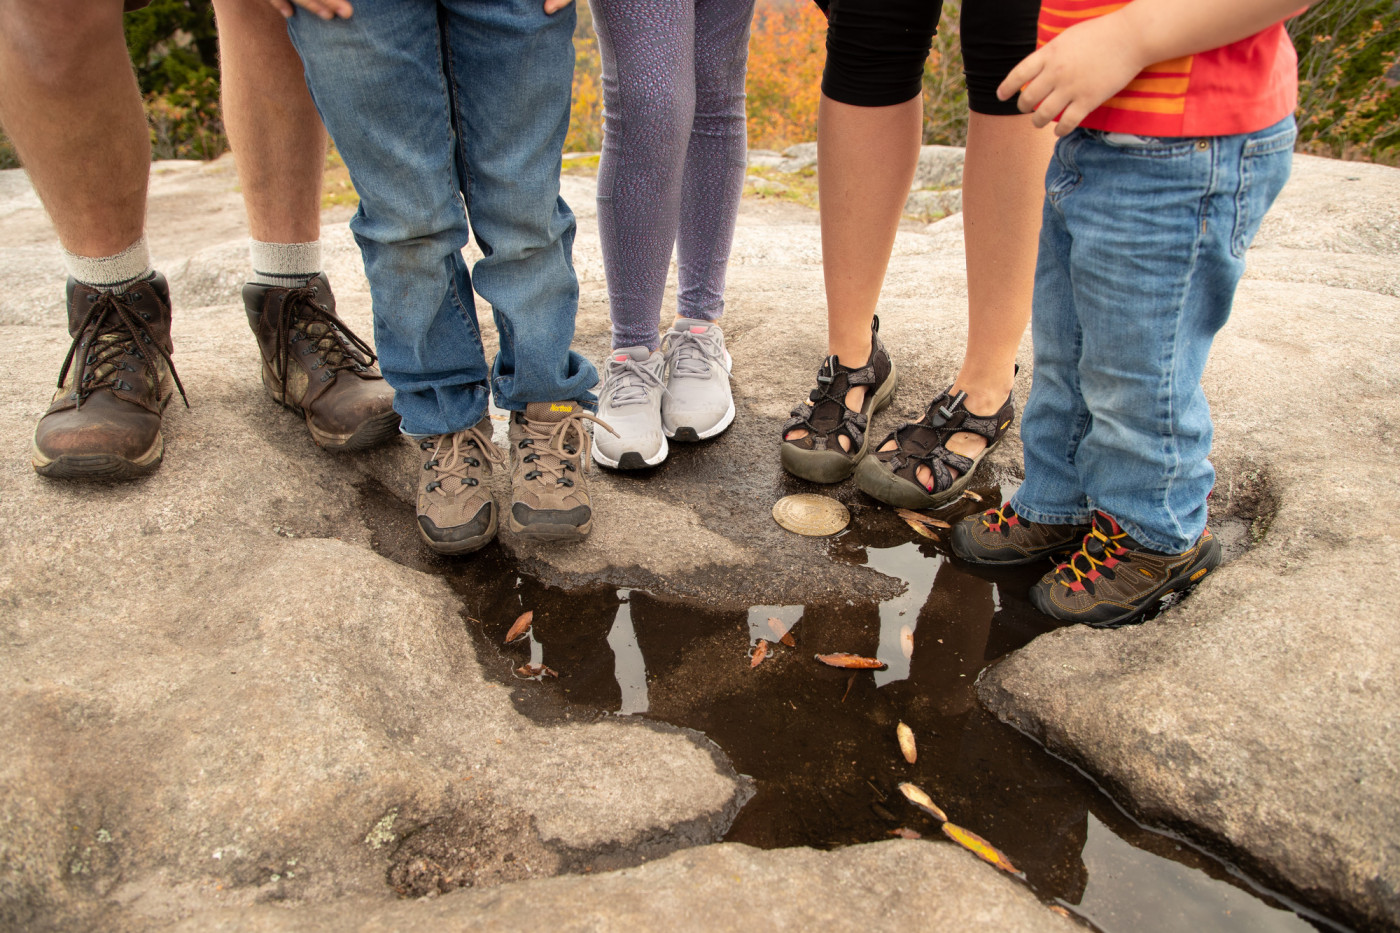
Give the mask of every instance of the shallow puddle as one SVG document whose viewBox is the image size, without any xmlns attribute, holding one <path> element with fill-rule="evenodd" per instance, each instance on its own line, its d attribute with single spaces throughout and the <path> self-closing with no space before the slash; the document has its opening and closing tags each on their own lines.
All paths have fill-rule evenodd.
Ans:
<svg viewBox="0 0 1400 933">
<path fill-rule="evenodd" d="M 1044 569 L 973 570 L 948 556 L 941 543 L 920 538 L 888 510 L 863 510 L 848 531 L 830 540 L 829 558 L 869 567 L 904 583 L 903 593 L 880 603 L 843 600 L 720 611 L 634 589 L 602 586 L 564 591 L 517 572 L 505 551 L 494 543 L 468 560 L 429 562 L 458 592 L 487 675 L 514 685 L 513 698 L 522 712 L 544 722 L 610 715 L 642 715 L 704 733 L 724 751 L 737 771 L 754 778 L 756 794 L 743 808 L 724 839 L 760 847 L 835 846 L 888 839 L 896 829 L 915 830 L 935 844 L 946 844 L 937 822 L 906 802 L 896 787 L 905 780 L 918 784 L 957 824 L 978 833 L 1005 853 L 1043 901 L 1059 904 L 1100 930 L 1140 933 L 1333 929 L 1321 918 L 1304 919 L 1287 903 L 1196 848 L 1138 825 L 1083 775 L 983 710 L 973 684 L 983 668 L 1056 625 L 1029 605 L 1024 593 Z M 429 570 L 399 504 L 380 490 L 366 497 L 366 514 L 381 552 Z M 832 651 L 879 657 L 889 665 L 880 671 L 840 671 L 817 662 L 813 655 Z M 919 745 L 916 764 L 905 763 L 895 736 L 900 721 L 912 727 Z M 505 647 L 504 634 L 526 609 L 535 614 L 527 637 Z M 546 665 L 559 676 L 531 678 L 516 672 L 523 664 Z M 769 618 L 791 629 L 795 647 L 777 643 Z M 750 652 L 759 638 L 769 642 L 767 658 L 751 669 Z M 950 522 L 978 506 L 966 502 L 940 516 Z M 1003 492 L 993 487 L 980 491 L 990 504 Z"/>
</svg>

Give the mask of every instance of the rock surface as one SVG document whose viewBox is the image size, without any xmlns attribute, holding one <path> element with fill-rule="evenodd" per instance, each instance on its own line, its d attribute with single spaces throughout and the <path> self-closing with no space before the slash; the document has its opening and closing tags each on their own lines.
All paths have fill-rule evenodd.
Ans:
<svg viewBox="0 0 1400 933">
<path fill-rule="evenodd" d="M 1392 519 L 1399 507 L 1400 388 L 1393 361 L 1400 359 L 1400 211 L 1400 173 L 1393 169 L 1299 157 L 1294 175 L 1256 240 L 1231 321 L 1219 339 L 1205 379 L 1216 423 L 1217 506 L 1256 514 L 1256 547 L 1220 571 L 1182 606 L 1141 627 L 1107 633 L 1074 626 L 1046 635 L 984 674 L 979 693 L 997 713 L 1104 780 L 1142 816 L 1231 851 L 1244 865 L 1285 889 L 1302 893 L 1362 926 L 1400 927 L 1400 648 L 1393 602 L 1400 551 Z"/>
<path fill-rule="evenodd" d="M 356 497 L 387 488 L 408 527 L 413 451 L 403 443 L 340 459 L 312 448 L 300 423 L 265 399 L 237 293 L 246 266 L 242 209 L 229 162 L 154 166 L 149 239 L 176 296 L 176 360 L 193 401 L 166 418 L 167 463 L 150 479 L 117 488 L 43 482 L 28 467 L 28 442 L 66 348 L 58 245 L 21 175 L 0 172 L 0 336 L 8 343 L 15 386 L 0 406 L 0 645 L 0 927 L 156 929 L 185 919 L 191 929 L 386 929 L 423 923 L 586 926 L 592 910 L 646 917 L 650 900 L 738 927 L 744 910 L 781 929 L 825 923 L 886 928 L 911 915 L 1038 930 L 1054 921 L 1024 890 L 948 846 L 891 843 L 827 853 L 702 847 L 616 874 L 523 879 L 632 865 L 717 838 L 747 789 L 702 737 L 625 719 L 540 727 L 524 719 L 488 677 L 443 581 L 376 556 Z M 1206 381 L 1217 415 L 1218 510 L 1251 522 L 1260 542 L 1158 622 L 1124 632 L 1062 631 L 1039 640 L 985 677 L 981 694 L 997 711 L 1105 781 L 1141 814 L 1227 848 L 1269 880 L 1369 925 L 1398 925 L 1400 643 L 1385 598 L 1400 549 L 1386 519 L 1400 502 L 1395 452 L 1400 171 L 1300 157 L 1294 179 L 1263 231 Z M 779 495 L 812 489 L 780 471 L 775 440 L 789 408 L 805 396 L 826 344 L 816 213 L 773 198 L 745 203 L 735 241 L 724 326 L 734 363 L 737 422 L 721 439 L 678 450 L 646 476 L 592 475 L 597 518 L 589 541 L 566 549 L 503 542 L 525 568 L 559 584 L 604 580 L 729 606 L 801 603 L 822 595 L 889 598 L 899 584 L 867 568 L 828 561 L 825 543 L 781 533 L 767 515 Z M 878 436 L 944 388 L 959 364 L 966 326 L 962 217 L 901 229 L 879 309 L 883 333 L 903 372 L 898 402 L 871 427 Z M 590 178 L 568 176 L 564 194 L 581 218 L 575 258 L 583 290 L 576 345 L 595 361 L 608 350 L 608 321 Z M 369 336 L 369 296 L 342 210 L 326 213 L 326 264 L 347 321 Z M 1013 439 L 986 461 L 990 479 L 1015 479 L 1021 451 Z M 469 885 L 497 888 L 402 904 L 393 897 Z M 857 516 L 875 506 L 846 486 L 832 490 Z M 937 888 L 903 887 L 897 871 L 939 877 Z M 1030 384 L 1026 342 L 1017 401 Z"/>
</svg>

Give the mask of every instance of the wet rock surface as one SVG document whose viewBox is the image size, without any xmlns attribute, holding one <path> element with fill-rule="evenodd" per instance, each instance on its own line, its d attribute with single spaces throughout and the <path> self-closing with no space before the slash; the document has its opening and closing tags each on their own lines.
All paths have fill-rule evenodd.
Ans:
<svg viewBox="0 0 1400 933">
<path fill-rule="evenodd" d="M 659 915 L 716 926 L 839 924 L 890 928 L 913 917 L 1041 930 L 1058 921 L 1023 889 L 950 846 L 895 842 L 828 852 L 711 847 L 748 794 L 746 783 L 702 736 L 626 719 L 532 724 L 482 670 L 458 600 L 440 578 L 375 554 L 362 497 L 399 512 L 411 543 L 413 450 L 403 442 L 349 458 L 316 451 L 299 421 L 266 399 L 237 292 L 247 260 L 232 164 L 156 166 L 150 219 L 152 249 L 176 296 L 175 358 L 194 405 L 166 416 L 166 464 L 150 479 L 124 486 L 77 486 L 40 480 L 28 466 L 29 440 L 68 344 L 61 314 L 62 267 L 53 234 L 19 173 L 0 173 L 0 334 L 11 349 L 15 386 L 0 405 L 0 645 L 0 743 L 0 928 L 389 929 L 419 924 L 571 927 Z M 1218 511 L 1256 545 L 1159 621 L 1125 632 L 1060 631 L 1040 638 L 983 678 L 983 701 L 1112 787 L 1136 812 L 1228 849 L 1260 875 L 1367 924 L 1397 924 L 1400 666 L 1387 590 L 1399 552 L 1386 520 L 1399 498 L 1395 459 L 1398 172 L 1300 157 L 1294 179 L 1264 230 L 1206 381 L 1217 414 Z M 867 567 L 829 560 L 827 543 L 786 534 L 768 516 L 778 496 L 811 490 L 837 496 L 858 520 L 877 506 L 850 487 L 816 488 L 781 473 L 775 440 L 789 409 L 805 397 L 826 347 L 816 213 L 778 200 L 746 202 L 735 241 L 724 328 L 735 363 L 736 424 L 714 442 L 676 446 L 666 464 L 640 475 L 594 474 L 595 530 L 579 547 L 533 547 L 502 537 L 517 565 L 553 585 L 633 586 L 722 608 L 896 596 L 902 584 Z M 895 404 L 871 426 L 878 437 L 945 387 L 960 363 L 966 323 L 961 216 L 901 230 L 878 313 L 903 378 Z M 589 178 L 566 177 L 564 194 L 581 218 L 575 258 L 583 291 L 575 346 L 596 361 L 608 350 L 607 304 Z M 344 316 L 363 336 L 371 332 L 367 290 L 343 209 L 326 213 L 326 264 Z M 986 482 L 1016 479 L 1021 449 L 1013 436 L 985 462 Z M 1016 396 L 1029 388 L 1028 340 Z M 434 901 L 395 901 L 467 887 Z"/>
<path fill-rule="evenodd" d="M 1180 607 L 1139 628 L 1108 632 L 1070 627 L 1044 636 L 984 674 L 979 695 L 993 710 L 1099 777 L 1139 815 L 1225 849 L 1250 870 L 1365 927 L 1400 927 L 1400 651 L 1393 604 L 1400 550 L 1392 518 L 1400 504 L 1400 471 L 1396 470 L 1400 397 L 1394 365 L 1400 346 L 1394 323 L 1400 313 L 1400 172 L 1376 166 L 1298 158 L 1293 179 L 1261 230 L 1230 322 L 1218 340 L 1205 380 L 1215 419 L 1218 480 L 1213 507 L 1252 515 L 1256 546 L 1221 570 Z"/>
</svg>

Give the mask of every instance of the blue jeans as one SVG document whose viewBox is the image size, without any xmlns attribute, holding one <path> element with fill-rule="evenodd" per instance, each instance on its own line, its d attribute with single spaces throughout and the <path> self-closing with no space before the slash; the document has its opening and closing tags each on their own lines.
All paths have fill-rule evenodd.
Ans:
<svg viewBox="0 0 1400 933">
<path fill-rule="evenodd" d="M 315 103 L 351 174 L 361 204 L 350 226 L 361 249 L 372 296 L 377 351 L 406 434 L 448 433 L 476 424 L 488 409 L 487 379 L 499 407 L 522 411 L 528 402 L 576 400 L 592 405 L 596 370 L 571 348 L 579 292 L 571 258 L 575 218 L 558 193 L 561 152 L 568 125 L 573 64 L 573 7 L 547 17 L 539 0 L 357 0 L 352 19 L 325 21 L 300 9 L 288 24 Z M 493 310 L 501 348 L 489 371 L 480 336 L 472 285 Z M 469 273 L 460 253 L 472 231 L 484 256 Z"/>
<path fill-rule="evenodd" d="M 1255 133 L 1209 138 L 1146 138 L 1078 129 L 1058 142 L 1048 173 L 1033 304 L 1034 375 L 1022 427 L 1026 480 L 1012 498 L 1014 510 L 1034 522 L 1059 524 L 1088 522 L 1095 509 L 1109 514 L 1144 547 L 1172 554 L 1187 550 L 1203 532 L 1214 471 L 1208 459 L 1212 436 L 1210 412 L 1200 381 L 1215 334 L 1227 321 L 1250 241 L 1289 174 L 1296 131 L 1291 117 Z"/>
</svg>

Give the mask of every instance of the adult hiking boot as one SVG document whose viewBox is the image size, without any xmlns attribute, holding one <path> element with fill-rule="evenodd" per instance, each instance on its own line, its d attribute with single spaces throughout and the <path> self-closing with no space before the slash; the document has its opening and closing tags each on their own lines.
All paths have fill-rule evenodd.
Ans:
<svg viewBox="0 0 1400 933">
<path fill-rule="evenodd" d="M 509 433 L 512 474 L 512 502 L 506 523 L 512 533 L 522 538 L 543 541 L 577 541 L 586 536 L 591 528 L 592 508 L 585 481 L 591 438 L 583 421 L 592 421 L 611 431 L 608 425 L 586 411 L 577 401 L 528 403 L 525 411 L 511 413 Z"/>
<path fill-rule="evenodd" d="M 684 318 L 676 322 L 663 340 L 667 375 L 666 392 L 661 401 L 661 420 L 666 435 L 680 442 L 696 442 L 716 436 L 729 427 L 736 415 L 730 384 L 732 359 L 725 346 L 722 330 L 713 322 Z"/>
<path fill-rule="evenodd" d="M 370 345 L 354 334 L 336 315 L 334 298 L 325 274 L 318 274 L 304 286 L 293 288 L 246 283 L 242 294 L 249 323 L 257 339 L 262 358 L 261 379 L 272 400 L 303 416 L 314 442 L 329 451 L 363 450 L 397 435 L 399 417 L 392 407 L 394 394 L 376 367 L 376 358 Z"/>
<path fill-rule="evenodd" d="M 661 352 L 639 346 L 613 350 L 603 369 L 603 381 L 599 393 L 599 415 L 616 433 L 594 437 L 591 454 L 594 461 L 605 467 L 628 470 L 652 467 L 664 461 L 668 454 L 667 438 L 662 426 L 662 404 L 666 387 L 664 379 L 665 359 Z"/>
<path fill-rule="evenodd" d="M 1096 511 L 1091 529 L 1071 558 L 1046 575 L 1031 589 L 1030 600 L 1039 610 L 1058 619 L 1108 628 L 1138 623 L 1163 600 L 1176 600 L 1220 564 L 1221 554 L 1219 544 L 1207 528 L 1193 546 L 1180 554 L 1162 554 L 1146 549 L 1123 531 L 1112 517 Z"/>
<path fill-rule="evenodd" d="M 141 476 L 157 469 L 163 457 L 162 414 L 176 389 L 185 396 L 172 362 L 171 311 L 168 284 L 162 275 L 155 273 L 118 295 L 68 279 L 66 291 L 69 332 L 73 339 L 58 376 L 58 389 L 49 408 L 36 427 L 31 452 L 32 467 L 43 476 L 71 479 L 114 480 Z"/>
<path fill-rule="evenodd" d="M 796 476 L 816 483 L 834 483 L 848 478 L 869 450 L 869 423 L 872 416 L 889 404 L 898 381 L 895 367 L 878 334 L 879 318 L 872 320 L 871 353 L 865 365 L 858 368 L 847 367 L 833 354 L 824 361 L 816 377 L 817 386 L 810 392 L 808 400 L 792 409 L 790 418 L 782 427 L 780 456 L 783 469 Z M 851 389 L 860 386 L 868 387 L 859 412 L 846 407 L 846 396 Z M 788 436 L 799 429 L 806 433 L 793 439 Z"/>
<path fill-rule="evenodd" d="M 422 466 L 417 479 L 417 521 L 421 537 L 433 551 L 450 555 L 470 553 L 482 547 L 495 536 L 498 526 L 497 509 L 490 492 L 489 479 L 492 464 L 504 465 L 505 457 L 491 440 L 493 426 L 487 415 L 475 426 L 452 433 L 419 438 Z"/>
<path fill-rule="evenodd" d="M 1011 393 L 996 413 L 985 416 L 974 415 L 965 407 L 966 392 L 951 394 L 951 388 L 933 400 L 920 418 L 906 422 L 886 437 L 856 469 L 856 484 L 871 497 L 888 504 L 911 509 L 939 507 L 959 497 L 970 482 L 978 465 L 1003 439 L 1014 419 L 1014 402 Z M 986 441 L 985 447 L 974 457 L 966 457 L 948 449 L 947 442 L 960 431 L 978 435 Z M 927 481 L 920 477 L 920 466 L 929 470 Z"/>
<path fill-rule="evenodd" d="M 1046 524 L 1028 521 L 1017 514 L 1009 502 L 1000 507 L 966 517 L 953 528 L 950 537 L 951 548 L 956 556 L 973 563 L 991 565 L 1021 565 L 1063 554 L 1078 546 L 1091 529 L 1087 524 Z"/>
</svg>

